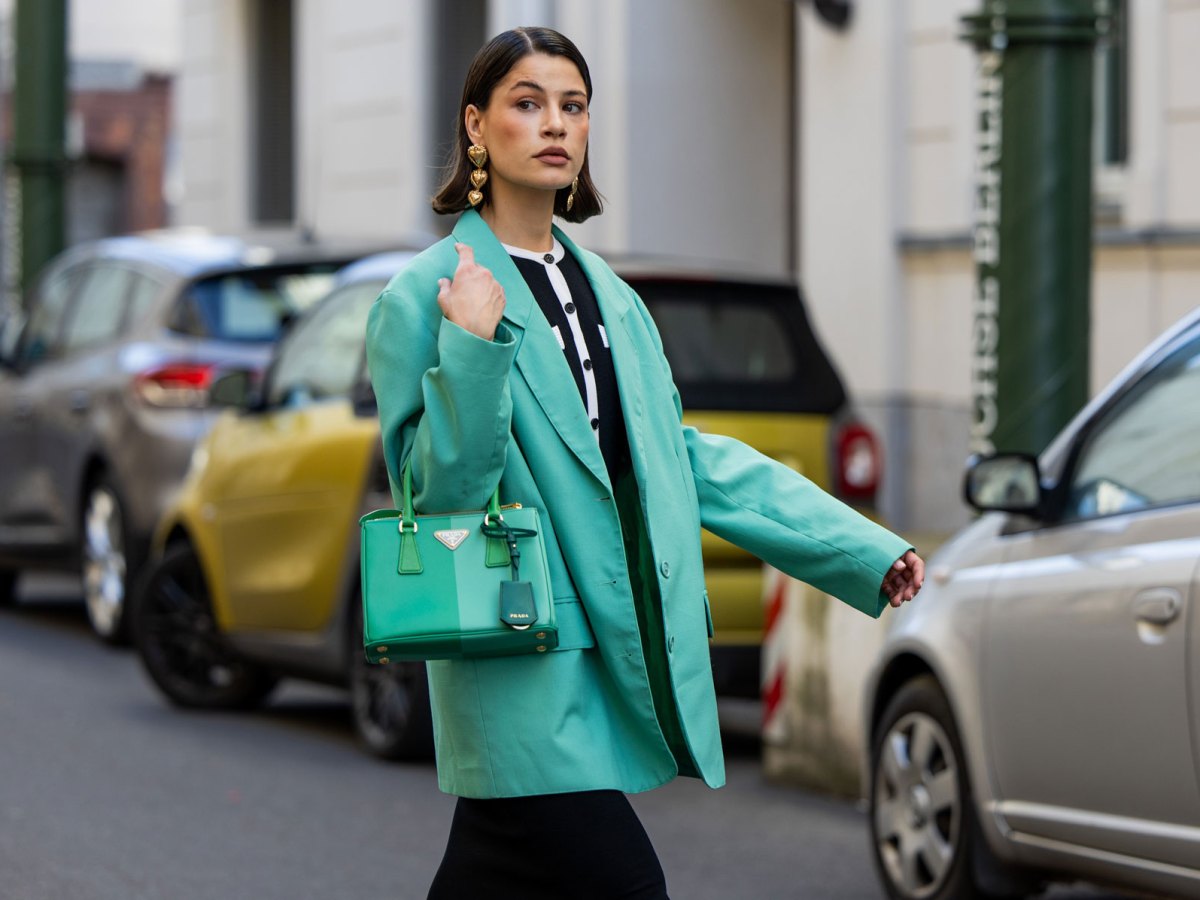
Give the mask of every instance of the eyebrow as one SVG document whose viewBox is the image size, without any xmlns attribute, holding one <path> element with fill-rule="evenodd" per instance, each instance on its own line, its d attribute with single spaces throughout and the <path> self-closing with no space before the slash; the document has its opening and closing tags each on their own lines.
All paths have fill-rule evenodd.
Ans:
<svg viewBox="0 0 1200 900">
<path fill-rule="evenodd" d="M 548 92 L 542 86 L 535 82 L 527 80 L 522 80 L 517 82 L 510 88 L 510 92 L 520 89 L 527 89 L 536 91 L 544 94 Z M 584 91 L 572 89 L 563 92 L 563 96 L 586 96 Z"/>
</svg>

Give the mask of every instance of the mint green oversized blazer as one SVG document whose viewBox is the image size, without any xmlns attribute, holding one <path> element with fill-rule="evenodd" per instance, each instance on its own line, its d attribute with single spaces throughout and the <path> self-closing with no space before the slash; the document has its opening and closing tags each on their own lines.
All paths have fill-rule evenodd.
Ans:
<svg viewBox="0 0 1200 900">
<path fill-rule="evenodd" d="M 637 792 L 663 785 L 680 770 L 656 718 L 612 486 L 573 377 L 555 336 L 514 263 L 477 212 L 467 211 L 449 237 L 430 248 L 392 279 L 371 310 L 367 330 L 368 360 L 380 411 L 383 447 L 394 492 L 405 460 L 412 456 L 416 507 L 421 513 L 482 508 L 498 482 L 503 503 L 517 501 L 541 509 L 561 645 L 552 653 L 465 661 L 432 661 L 428 665 L 440 789 L 454 795 L 483 798 L 603 789 Z M 662 610 L 664 634 L 658 665 L 666 665 L 684 738 L 696 771 L 712 788 L 725 783 L 708 641 L 711 626 L 699 544 L 701 525 L 768 562 L 876 618 L 887 603 L 879 588 L 887 569 L 910 545 L 847 507 L 793 471 L 737 441 L 682 426 L 680 403 L 655 325 L 640 299 L 599 257 L 578 248 L 556 227 L 554 234 L 577 259 L 595 292 L 610 344 Z M 445 320 L 436 301 L 438 277 L 452 277 L 458 262 L 455 241 L 469 245 L 506 291 L 506 311 L 492 341 L 486 341 Z"/>
</svg>

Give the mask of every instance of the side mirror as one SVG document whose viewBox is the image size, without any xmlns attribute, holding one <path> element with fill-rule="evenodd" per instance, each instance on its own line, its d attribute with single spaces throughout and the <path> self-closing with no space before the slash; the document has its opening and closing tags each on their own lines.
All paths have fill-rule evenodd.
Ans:
<svg viewBox="0 0 1200 900">
<path fill-rule="evenodd" d="M 377 400 L 371 383 L 366 380 L 360 380 L 352 389 L 351 398 L 354 414 L 358 417 L 366 418 L 376 416 L 378 412 Z"/>
<path fill-rule="evenodd" d="M 982 512 L 1001 511 L 1036 516 L 1042 511 L 1043 505 L 1040 471 L 1036 457 L 1024 454 L 1007 453 L 983 457 L 976 457 L 969 461 L 964 480 L 964 498 L 969 505 Z"/>
<path fill-rule="evenodd" d="M 256 370 L 236 369 L 225 372 L 216 379 L 209 388 L 209 402 L 210 406 L 234 408 L 247 411 L 256 409 L 260 403 L 259 374 Z"/>
</svg>

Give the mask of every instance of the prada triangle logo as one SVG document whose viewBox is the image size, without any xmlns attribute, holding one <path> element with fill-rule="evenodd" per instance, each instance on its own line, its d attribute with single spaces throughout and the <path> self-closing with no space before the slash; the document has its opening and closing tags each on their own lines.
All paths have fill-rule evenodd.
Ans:
<svg viewBox="0 0 1200 900">
<path fill-rule="evenodd" d="M 434 532 L 434 537 L 451 551 L 456 550 L 468 536 L 470 532 L 466 529 L 454 529 L 452 530 L 443 530 Z"/>
</svg>

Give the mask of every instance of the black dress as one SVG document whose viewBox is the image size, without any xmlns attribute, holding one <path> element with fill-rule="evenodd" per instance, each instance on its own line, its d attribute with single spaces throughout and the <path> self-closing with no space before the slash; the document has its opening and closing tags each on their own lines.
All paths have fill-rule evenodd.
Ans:
<svg viewBox="0 0 1200 900">
<path fill-rule="evenodd" d="M 665 877 L 653 846 L 625 795 L 615 789 L 494 799 L 458 798 L 445 853 L 427 900 L 624 900 L 667 900 Z M 555 240 L 553 253 L 539 254 L 506 246 L 557 337 L 576 381 L 613 484 L 633 485 L 626 434 L 612 360 L 597 301 L 578 262 Z M 678 758 L 683 745 L 674 708 L 670 705 L 658 710 L 666 736 Z M 627 546 L 634 578 L 640 566 L 633 564 L 639 548 Z M 639 609 L 644 641 L 650 632 Z M 691 769 L 689 756 L 680 770 Z"/>
</svg>

